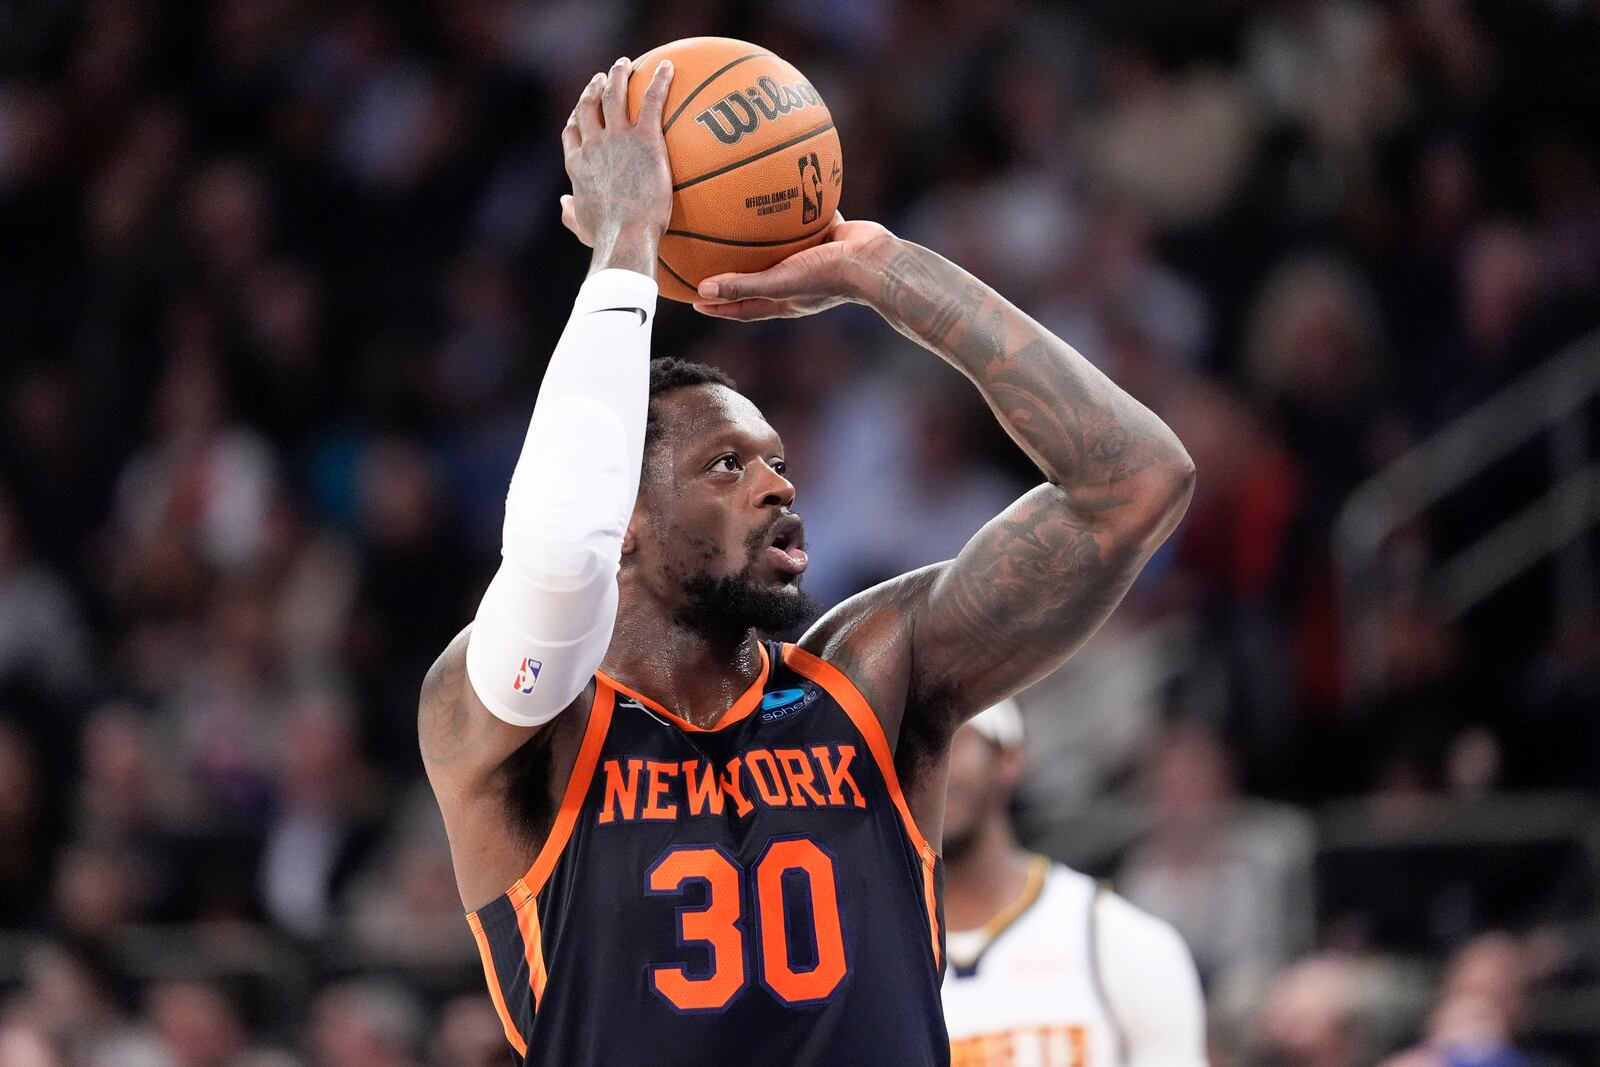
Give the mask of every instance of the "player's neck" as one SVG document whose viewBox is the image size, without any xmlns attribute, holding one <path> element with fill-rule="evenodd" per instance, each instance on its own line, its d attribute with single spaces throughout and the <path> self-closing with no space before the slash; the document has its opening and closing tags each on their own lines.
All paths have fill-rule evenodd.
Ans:
<svg viewBox="0 0 1600 1067">
<path fill-rule="evenodd" d="M 645 617 L 642 611 L 619 616 L 602 667 L 607 674 L 700 727 L 710 727 L 757 680 L 762 664 L 756 630 L 712 636 L 684 626 L 666 617 Z"/>
<path fill-rule="evenodd" d="M 947 923 L 951 930 L 978 929 L 1013 904 L 1028 885 L 1028 872 L 1034 856 L 1019 845 L 1007 822 L 1001 820 L 984 831 L 977 843 L 957 860 L 947 862 L 944 900 Z"/>
</svg>

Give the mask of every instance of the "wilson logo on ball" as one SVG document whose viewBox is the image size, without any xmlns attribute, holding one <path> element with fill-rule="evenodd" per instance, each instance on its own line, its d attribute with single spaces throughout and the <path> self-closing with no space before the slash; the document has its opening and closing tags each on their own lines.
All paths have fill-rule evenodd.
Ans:
<svg viewBox="0 0 1600 1067">
<path fill-rule="evenodd" d="M 695 116 L 695 121 L 705 127 L 724 145 L 733 145 L 758 128 L 762 120 L 773 121 L 794 111 L 822 105 L 821 98 L 808 82 L 801 80 L 789 85 L 778 84 L 772 77 L 761 77 L 754 87 L 731 93 Z"/>
</svg>

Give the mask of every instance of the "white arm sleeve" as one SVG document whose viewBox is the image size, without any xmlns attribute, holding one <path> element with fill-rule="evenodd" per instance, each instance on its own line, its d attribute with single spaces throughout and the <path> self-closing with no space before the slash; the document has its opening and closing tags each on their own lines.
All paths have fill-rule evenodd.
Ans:
<svg viewBox="0 0 1600 1067">
<path fill-rule="evenodd" d="M 1124 1037 L 1127 1067 L 1206 1067 L 1205 1041 L 1205 1011 L 1198 973 L 1186 944 L 1171 926 L 1112 893 L 1103 891 L 1095 897 L 1097 949 L 1107 1006 Z"/>
<path fill-rule="evenodd" d="M 638 491 L 647 419 L 650 343 L 657 293 L 655 280 L 630 271 L 607 268 L 586 279 L 546 371 L 507 499 L 501 564 L 478 609 L 467 646 L 466 671 L 476 693 L 491 713 L 513 725 L 536 726 L 549 721 L 581 693 L 607 650 L 615 618 L 621 546 Z"/>
</svg>

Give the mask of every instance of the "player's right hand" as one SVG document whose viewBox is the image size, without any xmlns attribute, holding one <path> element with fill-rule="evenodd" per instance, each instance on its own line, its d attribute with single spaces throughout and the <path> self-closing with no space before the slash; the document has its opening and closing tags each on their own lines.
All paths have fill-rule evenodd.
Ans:
<svg viewBox="0 0 1600 1067">
<path fill-rule="evenodd" d="M 876 289 L 885 253 L 896 238 L 878 223 L 861 220 L 847 221 L 838 212 L 823 242 L 793 254 L 767 270 L 750 274 L 722 273 L 702 280 L 693 307 L 711 317 L 743 321 L 811 315 L 849 301 L 868 302 L 865 294 Z"/>
<path fill-rule="evenodd" d="M 662 128 L 662 114 L 672 75 L 671 61 L 663 61 L 656 69 L 643 98 L 636 123 L 628 119 L 627 96 L 630 62 L 625 56 L 615 62 L 609 72 L 595 75 L 584 89 L 561 134 L 565 167 L 574 192 L 562 198 L 563 223 L 587 245 L 594 246 L 597 237 L 613 238 L 627 231 L 644 229 L 657 239 L 667 226 L 672 206 L 671 176 Z"/>
</svg>

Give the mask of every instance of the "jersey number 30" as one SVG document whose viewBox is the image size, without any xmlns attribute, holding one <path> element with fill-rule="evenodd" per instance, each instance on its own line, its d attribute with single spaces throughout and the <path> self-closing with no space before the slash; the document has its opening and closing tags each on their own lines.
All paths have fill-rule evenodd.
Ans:
<svg viewBox="0 0 1600 1067">
<path fill-rule="evenodd" d="M 830 997 L 847 972 L 833 859 L 807 837 L 773 839 L 753 868 L 761 980 L 778 999 L 789 1005 L 811 1004 Z M 727 1007 L 746 985 L 746 945 L 742 928 L 745 871 L 721 849 L 710 845 L 673 847 L 646 872 L 646 892 L 650 895 L 681 895 L 693 882 L 704 885 L 706 904 L 699 909 L 678 909 L 678 940 L 702 943 L 709 947 L 711 963 L 708 973 L 693 975 L 681 964 L 652 965 L 648 974 L 653 989 L 677 1010 L 688 1012 L 719 1011 Z M 804 929 L 785 906 L 785 878 L 801 878 L 808 893 L 813 953 L 796 947 L 815 961 L 799 968 L 791 960 L 790 932 Z"/>
</svg>

